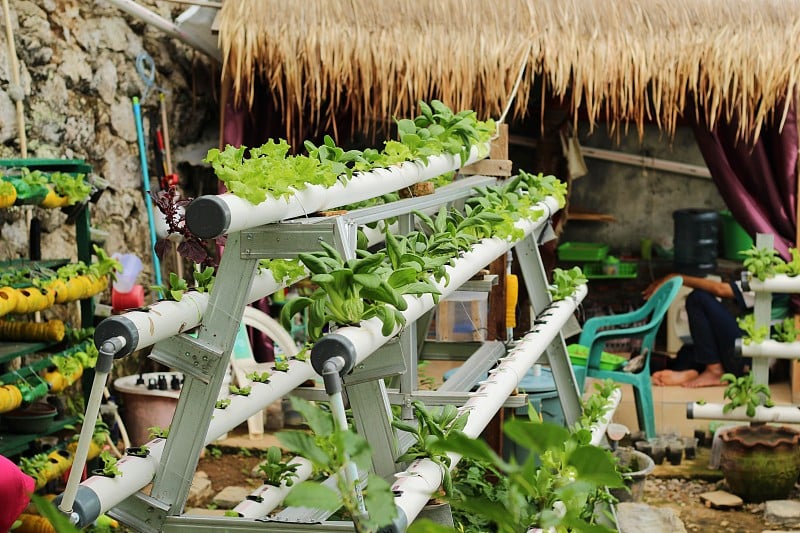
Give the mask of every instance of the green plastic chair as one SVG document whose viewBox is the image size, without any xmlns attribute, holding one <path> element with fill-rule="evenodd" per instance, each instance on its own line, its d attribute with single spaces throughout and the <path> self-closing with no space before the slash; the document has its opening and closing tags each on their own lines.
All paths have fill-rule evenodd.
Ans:
<svg viewBox="0 0 800 533">
<path fill-rule="evenodd" d="M 644 430 L 648 438 L 656 437 L 655 421 L 650 368 L 650 355 L 653 350 L 655 339 L 666 312 L 678 293 L 683 281 L 680 276 L 676 276 L 663 284 L 641 308 L 627 313 L 589 318 L 585 323 L 577 344 L 587 347 L 589 352 L 584 368 L 577 367 L 575 374 L 578 382 L 579 390 L 583 390 L 585 376 L 604 380 L 610 379 L 616 382 L 633 385 L 639 428 Z M 643 367 L 633 372 L 622 370 L 606 370 L 600 369 L 601 356 L 607 342 L 621 338 L 636 338 L 642 341 L 640 352 L 644 359 Z"/>
</svg>

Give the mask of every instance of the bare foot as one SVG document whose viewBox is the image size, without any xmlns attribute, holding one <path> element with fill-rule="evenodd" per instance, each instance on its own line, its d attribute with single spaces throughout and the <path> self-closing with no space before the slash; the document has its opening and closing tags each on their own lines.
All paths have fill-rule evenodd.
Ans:
<svg viewBox="0 0 800 533">
<path fill-rule="evenodd" d="M 652 381 L 654 385 L 661 386 L 671 386 L 682 385 L 698 377 L 698 372 L 695 370 L 685 370 L 681 371 L 669 370 L 656 371 L 652 376 Z"/>
<path fill-rule="evenodd" d="M 721 386 L 725 385 L 720 380 L 722 374 L 712 370 L 705 370 L 694 379 L 683 384 L 684 387 L 691 388 Z"/>
</svg>

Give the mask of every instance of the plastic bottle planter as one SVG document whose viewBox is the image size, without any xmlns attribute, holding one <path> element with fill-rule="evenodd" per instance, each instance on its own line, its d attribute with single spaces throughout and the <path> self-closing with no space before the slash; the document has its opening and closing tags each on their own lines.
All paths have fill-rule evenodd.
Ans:
<svg viewBox="0 0 800 533">
<path fill-rule="evenodd" d="M 14 205 L 17 198 L 17 192 L 13 185 L 9 184 L 6 187 L 5 182 L 0 182 L 0 208 L 6 208 Z"/>
<path fill-rule="evenodd" d="M 13 385 L 2 385 L 0 388 L 0 413 L 3 413 L 11 411 L 19 407 L 22 403 L 22 395 L 19 389 Z"/>
<path fill-rule="evenodd" d="M 57 193 L 50 187 L 48 192 L 44 199 L 38 205 L 43 208 L 56 208 L 65 207 L 69 205 L 69 198 L 66 196 L 61 196 Z"/>
<path fill-rule="evenodd" d="M 35 287 L 30 287 L 17 290 L 17 301 L 13 312 L 16 314 L 23 314 L 32 313 L 46 309 L 53 305 L 55 301 L 55 293 L 46 289 L 42 289 Z"/>
<path fill-rule="evenodd" d="M 84 367 L 80 366 L 70 375 L 66 376 L 57 370 L 44 372 L 43 378 L 49 385 L 51 392 L 61 392 L 70 386 L 82 376 Z"/>
<path fill-rule="evenodd" d="M 15 309 L 18 296 L 16 289 L 9 287 L 2 287 L 0 290 L 0 317 L 12 312 Z"/>
</svg>

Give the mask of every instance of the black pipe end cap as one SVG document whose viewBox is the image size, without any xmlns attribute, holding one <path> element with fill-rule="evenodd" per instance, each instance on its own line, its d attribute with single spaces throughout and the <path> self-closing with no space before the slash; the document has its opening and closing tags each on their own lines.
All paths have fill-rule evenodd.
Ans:
<svg viewBox="0 0 800 533">
<path fill-rule="evenodd" d="M 197 198 L 187 205 L 185 212 L 185 217 L 186 225 L 192 234 L 202 239 L 208 239 L 215 238 L 227 232 L 231 221 L 231 213 L 227 204 L 216 195 L 208 195 Z"/>
<path fill-rule="evenodd" d="M 339 376 L 343 377 L 352 370 L 357 359 L 357 352 L 355 347 L 350 339 L 342 335 L 333 333 L 325 336 L 314 344 L 312 348 L 310 357 L 313 368 L 319 375 L 323 375 L 323 368 L 327 360 L 333 357 L 340 357 L 345 361 Z"/>
</svg>

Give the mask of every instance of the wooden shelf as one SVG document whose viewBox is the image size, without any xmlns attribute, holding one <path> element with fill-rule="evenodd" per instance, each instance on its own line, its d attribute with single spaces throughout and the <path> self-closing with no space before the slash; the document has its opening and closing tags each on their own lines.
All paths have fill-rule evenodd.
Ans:
<svg viewBox="0 0 800 533">
<path fill-rule="evenodd" d="M 598 222 L 616 222 L 616 218 L 612 215 L 593 211 L 578 207 L 570 207 L 567 213 L 567 220 L 587 221 Z"/>
</svg>

